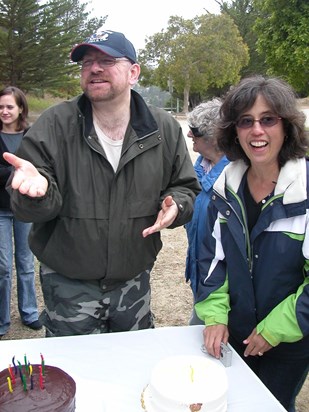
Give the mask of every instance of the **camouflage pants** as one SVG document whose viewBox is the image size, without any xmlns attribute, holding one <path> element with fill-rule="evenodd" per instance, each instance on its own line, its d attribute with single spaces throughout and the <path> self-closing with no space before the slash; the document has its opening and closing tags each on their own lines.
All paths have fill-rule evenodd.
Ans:
<svg viewBox="0 0 309 412">
<path fill-rule="evenodd" d="M 45 305 L 45 309 L 39 317 L 45 327 L 47 337 L 106 333 L 152 328 L 154 327 L 152 314 L 150 308 L 150 269 L 141 273 L 133 279 L 119 284 L 115 287 L 111 288 L 99 280 L 91 280 L 91 281 L 71 279 L 54 272 L 41 263 L 40 272 L 40 278 Z"/>
</svg>

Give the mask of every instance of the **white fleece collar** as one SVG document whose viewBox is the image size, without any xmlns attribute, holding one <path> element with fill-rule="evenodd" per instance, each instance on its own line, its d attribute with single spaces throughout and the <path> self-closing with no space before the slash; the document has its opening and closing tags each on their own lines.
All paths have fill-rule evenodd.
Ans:
<svg viewBox="0 0 309 412">
<path fill-rule="evenodd" d="M 297 203 L 303 201 L 307 198 L 307 185 L 306 162 L 305 157 L 300 159 L 292 160 L 289 161 L 281 168 L 275 189 L 274 194 L 277 195 L 283 194 L 283 204 Z M 237 160 L 230 163 L 226 166 L 217 180 L 214 185 L 214 189 L 222 196 L 226 199 L 225 190 L 226 186 L 236 193 L 238 189 L 244 174 L 249 167 L 241 160 Z"/>
</svg>

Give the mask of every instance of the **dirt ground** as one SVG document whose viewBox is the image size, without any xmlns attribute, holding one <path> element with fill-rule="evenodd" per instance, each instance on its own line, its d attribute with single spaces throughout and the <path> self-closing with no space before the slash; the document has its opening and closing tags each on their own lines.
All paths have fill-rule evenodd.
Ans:
<svg viewBox="0 0 309 412">
<path fill-rule="evenodd" d="M 185 283 L 184 276 L 184 272 L 187 244 L 185 229 L 181 227 L 176 229 L 170 230 L 166 229 L 162 231 L 163 248 L 159 254 L 157 261 L 152 272 L 152 307 L 155 317 L 156 327 L 169 326 L 178 326 L 187 325 L 189 320 L 192 306 L 192 297 L 189 285 Z M 44 337 L 44 331 L 33 331 L 23 325 L 20 320 L 17 309 L 15 276 L 14 276 L 12 290 L 12 311 L 11 309 L 12 322 L 10 330 L 2 339 L 27 339 Z M 309 412 L 309 377 L 308 377 L 297 399 L 297 412 Z M 37 294 L 39 309 L 41 311 L 43 307 L 43 302 L 38 276 L 36 277 L 37 287 Z M 185 119 L 178 119 L 182 125 L 185 135 L 187 131 Z M 191 148 L 190 141 L 188 141 L 188 147 Z M 191 152 L 193 160 L 195 155 Z"/>
</svg>

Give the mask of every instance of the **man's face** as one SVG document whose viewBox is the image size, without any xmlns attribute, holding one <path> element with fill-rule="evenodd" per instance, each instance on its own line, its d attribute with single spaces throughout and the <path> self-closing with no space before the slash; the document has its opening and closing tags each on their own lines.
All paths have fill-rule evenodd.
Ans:
<svg viewBox="0 0 309 412">
<path fill-rule="evenodd" d="M 92 102 L 109 101 L 127 92 L 137 81 L 139 73 L 139 65 L 133 64 L 126 58 L 113 58 L 102 52 L 89 48 L 89 49 L 84 56 L 81 65 L 81 88 Z"/>
</svg>

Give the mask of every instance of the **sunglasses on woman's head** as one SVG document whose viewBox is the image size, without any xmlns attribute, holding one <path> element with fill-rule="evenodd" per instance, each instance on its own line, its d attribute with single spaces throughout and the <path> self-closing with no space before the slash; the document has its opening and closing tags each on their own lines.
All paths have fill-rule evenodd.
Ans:
<svg viewBox="0 0 309 412">
<path fill-rule="evenodd" d="M 199 127 L 194 127 L 190 125 L 189 126 L 189 127 L 193 135 L 198 138 L 199 137 L 203 137 L 204 135 L 204 133 L 202 133 L 199 131 Z"/>
</svg>

